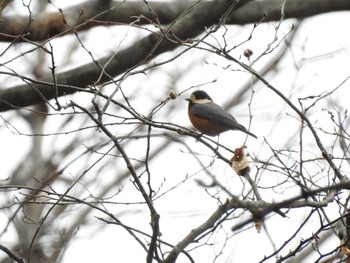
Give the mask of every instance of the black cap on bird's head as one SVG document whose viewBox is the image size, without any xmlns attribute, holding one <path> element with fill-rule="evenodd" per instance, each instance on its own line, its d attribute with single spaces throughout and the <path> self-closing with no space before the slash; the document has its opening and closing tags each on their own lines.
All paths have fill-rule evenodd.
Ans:
<svg viewBox="0 0 350 263">
<path fill-rule="evenodd" d="M 189 98 L 185 99 L 191 103 L 208 103 L 213 102 L 212 98 L 204 91 L 200 90 L 197 90 L 192 93 Z"/>
</svg>

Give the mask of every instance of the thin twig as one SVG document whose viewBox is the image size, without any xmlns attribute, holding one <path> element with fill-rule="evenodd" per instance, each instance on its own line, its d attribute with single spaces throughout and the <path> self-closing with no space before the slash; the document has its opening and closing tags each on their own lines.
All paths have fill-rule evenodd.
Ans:
<svg viewBox="0 0 350 263">
<path fill-rule="evenodd" d="M 8 255 L 11 259 L 15 260 L 15 262 L 21 263 L 25 263 L 24 259 L 19 256 L 8 248 L 0 244 L 0 250 L 1 250 Z"/>
</svg>

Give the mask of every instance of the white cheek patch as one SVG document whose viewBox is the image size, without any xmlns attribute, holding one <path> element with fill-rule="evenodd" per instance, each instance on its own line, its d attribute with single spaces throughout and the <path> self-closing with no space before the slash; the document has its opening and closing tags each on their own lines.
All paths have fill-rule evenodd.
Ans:
<svg viewBox="0 0 350 263">
<path fill-rule="evenodd" d="M 212 101 L 208 99 L 194 99 L 193 102 L 196 103 L 201 104 L 212 103 Z"/>
</svg>

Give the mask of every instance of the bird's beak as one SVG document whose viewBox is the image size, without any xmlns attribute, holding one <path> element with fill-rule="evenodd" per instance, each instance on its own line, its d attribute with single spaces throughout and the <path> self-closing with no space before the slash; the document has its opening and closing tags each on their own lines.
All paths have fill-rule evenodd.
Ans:
<svg viewBox="0 0 350 263">
<path fill-rule="evenodd" d="M 184 100 L 189 101 L 190 101 L 190 98 L 187 98 Z"/>
</svg>

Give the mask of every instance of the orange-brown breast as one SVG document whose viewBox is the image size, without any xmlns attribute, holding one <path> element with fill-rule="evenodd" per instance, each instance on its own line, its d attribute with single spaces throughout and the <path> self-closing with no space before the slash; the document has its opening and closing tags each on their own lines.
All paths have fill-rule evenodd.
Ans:
<svg viewBox="0 0 350 263">
<path fill-rule="evenodd" d="M 203 118 L 201 118 L 193 114 L 192 113 L 192 108 L 190 107 L 189 106 L 188 111 L 189 118 L 193 126 L 201 133 L 211 136 L 216 136 L 223 132 L 227 131 L 231 129 L 229 126 L 221 124 L 215 123 L 213 123 Z"/>
</svg>

